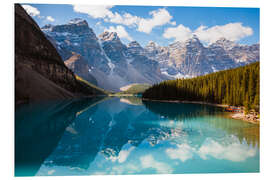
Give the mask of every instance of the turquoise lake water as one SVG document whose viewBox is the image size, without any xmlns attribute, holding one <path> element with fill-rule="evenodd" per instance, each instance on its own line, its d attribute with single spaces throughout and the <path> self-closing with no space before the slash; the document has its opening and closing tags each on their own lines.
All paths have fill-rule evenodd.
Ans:
<svg viewBox="0 0 270 180">
<path fill-rule="evenodd" d="M 39 104 L 23 105 L 16 107 L 15 122 L 15 176 L 47 176 L 70 175 L 125 174 L 170 174 L 193 173 L 224 173 L 247 172 L 259 172 L 259 125 L 252 124 L 238 120 L 231 119 L 224 113 L 222 108 L 196 104 L 167 103 L 155 102 L 143 102 L 138 98 L 99 98 L 51 102 Z"/>
</svg>

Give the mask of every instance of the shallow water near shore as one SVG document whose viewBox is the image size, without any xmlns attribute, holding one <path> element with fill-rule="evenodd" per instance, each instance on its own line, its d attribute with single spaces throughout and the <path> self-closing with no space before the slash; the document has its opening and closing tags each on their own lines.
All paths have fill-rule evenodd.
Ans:
<svg viewBox="0 0 270 180">
<path fill-rule="evenodd" d="M 132 97 L 120 98 L 114 97 L 112 98 L 91 98 L 87 99 L 51 102 L 20 106 L 16 108 L 15 121 L 15 176 L 47 176 L 70 175 L 123 174 L 169 174 L 192 173 L 225 173 L 248 172 L 259 172 L 260 145 L 259 140 L 259 125 L 228 118 L 221 107 L 196 104 L 156 102 L 144 102 L 139 98 Z"/>
</svg>

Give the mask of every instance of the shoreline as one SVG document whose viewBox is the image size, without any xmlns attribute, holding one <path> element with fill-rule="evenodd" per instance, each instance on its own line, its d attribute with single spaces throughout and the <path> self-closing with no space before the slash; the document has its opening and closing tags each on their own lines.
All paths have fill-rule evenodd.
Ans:
<svg viewBox="0 0 270 180">
<path fill-rule="evenodd" d="M 225 107 L 229 107 L 229 105 L 219 104 L 206 102 L 200 101 L 195 101 L 179 100 L 157 100 L 142 98 L 142 100 L 148 101 L 163 102 L 176 103 L 180 103 L 195 104 L 200 104 L 213 106 L 227 108 Z"/>
<path fill-rule="evenodd" d="M 259 115 L 256 115 L 252 113 L 245 114 L 244 112 L 240 113 L 238 112 L 232 113 L 232 111 L 229 115 L 230 118 L 234 119 L 241 120 L 254 124 L 260 124 L 260 120 L 258 116 Z"/>
<path fill-rule="evenodd" d="M 226 112 L 230 118 L 238 120 L 242 120 L 247 122 L 255 124 L 259 124 L 260 123 L 260 119 L 259 119 L 258 115 L 254 114 L 255 113 L 250 113 L 246 114 L 243 112 Z M 210 103 L 201 101 L 196 101 L 178 100 L 157 100 L 142 98 L 143 101 L 148 101 L 161 102 L 178 103 L 196 104 L 208 105 L 217 107 L 221 107 L 224 108 L 229 107 L 229 105 L 221 104 Z"/>
</svg>

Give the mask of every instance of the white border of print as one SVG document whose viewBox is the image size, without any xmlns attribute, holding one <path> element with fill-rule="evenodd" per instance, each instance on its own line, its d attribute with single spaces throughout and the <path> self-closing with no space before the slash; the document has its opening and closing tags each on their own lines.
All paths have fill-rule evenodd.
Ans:
<svg viewBox="0 0 270 180">
<path fill-rule="evenodd" d="M 71 176 L 45 177 L 54 180 L 65 179 L 65 180 L 78 179 L 89 179 L 89 178 L 97 180 L 103 179 L 122 180 L 127 179 L 134 180 L 140 178 L 144 179 L 148 178 L 162 179 L 166 178 L 173 179 L 201 179 L 214 180 L 218 179 L 222 180 L 233 179 L 243 179 L 247 180 L 252 179 L 269 179 L 270 171 L 268 160 L 270 151 L 269 147 L 269 131 L 270 113 L 267 114 L 268 107 L 267 103 L 270 99 L 270 84 L 268 78 L 270 75 L 269 67 L 270 68 L 269 44 L 270 40 L 269 34 L 270 34 L 269 22 L 270 12 L 270 3 L 266 0 L 100 0 L 96 1 L 72 0 L 27 0 L 23 1 L 5 0 L 1 2 L 1 17 L 1 31 L 0 36 L 1 41 L 0 45 L 1 53 L 1 66 L 0 70 L 1 84 L 1 104 L 0 108 L 1 116 L 1 127 L 0 131 L 1 153 L 1 164 L 0 168 L 1 172 L 1 179 L 15 179 L 14 176 L 14 50 L 13 46 L 14 40 L 14 18 L 13 3 L 38 3 L 71 4 L 93 4 L 104 5 L 108 4 L 121 5 L 151 5 L 155 6 L 159 5 L 164 6 L 189 6 L 212 7 L 260 7 L 261 18 L 260 23 L 260 36 L 261 66 L 261 141 L 260 145 L 261 151 L 261 172 L 257 173 L 229 174 L 190 174 L 168 175 L 136 175 L 129 176 L 125 175 L 115 176 Z M 21 179 L 43 179 L 44 177 L 27 177 L 25 178 L 18 178 Z"/>
</svg>

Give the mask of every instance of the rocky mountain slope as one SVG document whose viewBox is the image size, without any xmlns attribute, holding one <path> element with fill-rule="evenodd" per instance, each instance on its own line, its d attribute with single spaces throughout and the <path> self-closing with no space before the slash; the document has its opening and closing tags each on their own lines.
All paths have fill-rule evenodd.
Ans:
<svg viewBox="0 0 270 180">
<path fill-rule="evenodd" d="M 116 32 L 104 32 L 97 37 L 89 26 L 85 20 L 79 19 L 78 18 L 72 20 L 66 24 L 53 26 L 51 25 L 47 25 L 42 28 L 47 37 L 54 45 L 63 59 L 71 61 L 70 58 L 74 56 L 75 53 L 81 56 L 87 63 L 89 76 L 93 76 L 97 81 L 98 86 L 111 91 L 120 91 L 120 87 L 134 83 L 148 83 L 153 84 L 169 78 L 163 75 L 162 76 L 157 62 L 133 51 L 134 45 L 132 43 L 127 46 L 123 44 L 118 36 Z M 66 63 L 68 67 L 72 69 L 74 73 L 79 74 L 83 71 L 86 72 L 86 65 L 77 66 L 77 68 L 72 68 L 70 63 Z M 85 72 L 83 77 L 87 76 Z"/>
<path fill-rule="evenodd" d="M 29 102 L 41 100 L 71 98 L 80 95 L 93 95 L 101 93 L 98 90 L 89 88 L 85 88 L 85 84 L 76 80 L 74 73 L 66 67 L 60 56 L 50 41 L 48 41 L 44 34 L 33 20 L 19 4 L 15 4 L 15 98 L 16 104 L 24 102 Z"/>
<path fill-rule="evenodd" d="M 203 44 L 195 35 L 191 38 L 184 42 L 176 42 L 164 47 L 158 45 L 151 40 L 146 47 L 142 47 L 137 41 L 133 41 L 126 45 L 122 43 L 116 32 L 104 32 L 97 37 L 85 20 L 76 18 L 66 24 L 53 26 L 48 24 L 41 29 L 46 35 L 48 39 L 52 42 L 64 60 L 66 60 L 73 56 L 73 53 L 79 54 L 85 60 L 84 64 L 75 69 L 69 66 L 75 74 L 79 74 L 84 71 L 84 79 L 87 76 L 93 76 L 96 80 L 98 86 L 108 90 L 119 91 L 121 87 L 135 83 L 147 83 L 152 84 L 169 79 L 192 77 L 245 65 L 259 60 L 259 44 L 255 44 L 250 46 L 246 45 L 240 45 L 234 42 L 222 38 L 216 42 L 207 46 Z M 87 69 L 89 75 L 86 75 Z"/>
<path fill-rule="evenodd" d="M 173 78 L 188 77 L 192 77 L 206 74 L 222 70 L 233 68 L 251 63 L 252 62 L 259 61 L 260 58 L 259 53 L 259 44 L 249 45 L 240 45 L 234 42 L 222 38 L 207 47 L 202 44 L 198 38 L 194 34 L 194 36 L 183 43 L 177 42 L 171 44 L 167 47 L 162 47 L 153 42 L 149 42 L 149 43 L 145 48 L 143 53 L 149 58 L 154 60 L 158 62 L 160 66 L 162 73 L 169 76 Z"/>
<path fill-rule="evenodd" d="M 80 55 L 76 53 L 72 52 L 72 56 L 70 57 L 64 62 L 67 67 L 74 72 L 76 72 L 76 74 L 89 82 L 95 85 L 97 85 L 97 82 L 95 78 L 89 73 L 93 67 L 90 66 L 84 58 Z"/>
</svg>

